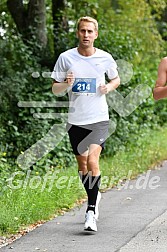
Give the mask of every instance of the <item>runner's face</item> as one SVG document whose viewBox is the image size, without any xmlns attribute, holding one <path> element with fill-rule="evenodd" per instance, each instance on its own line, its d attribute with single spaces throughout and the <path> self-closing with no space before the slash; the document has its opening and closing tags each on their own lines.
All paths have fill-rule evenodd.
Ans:
<svg viewBox="0 0 167 252">
<path fill-rule="evenodd" d="M 95 29 L 95 27 L 93 23 L 91 22 L 81 21 L 80 26 L 79 24 L 79 28 L 77 32 L 77 36 L 79 40 L 79 45 L 84 48 L 89 48 L 93 46 L 94 41 L 97 37 L 98 36 L 98 32 Z"/>
</svg>

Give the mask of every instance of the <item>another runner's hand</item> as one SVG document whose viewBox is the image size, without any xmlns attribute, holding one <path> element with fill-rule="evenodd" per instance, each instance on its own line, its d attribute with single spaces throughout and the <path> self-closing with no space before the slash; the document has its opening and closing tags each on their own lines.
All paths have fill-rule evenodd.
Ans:
<svg viewBox="0 0 167 252">
<path fill-rule="evenodd" d="M 102 83 L 99 87 L 101 93 L 103 94 L 107 94 L 109 92 L 108 89 L 107 85 L 103 84 Z"/>
<path fill-rule="evenodd" d="M 72 86 L 75 80 L 74 73 L 72 72 L 70 73 L 68 73 L 66 77 L 66 81 L 69 86 Z"/>
</svg>

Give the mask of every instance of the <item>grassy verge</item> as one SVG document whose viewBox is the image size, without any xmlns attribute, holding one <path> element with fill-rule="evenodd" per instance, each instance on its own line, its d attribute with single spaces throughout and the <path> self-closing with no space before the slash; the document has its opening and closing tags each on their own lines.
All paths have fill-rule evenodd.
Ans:
<svg viewBox="0 0 167 252">
<path fill-rule="evenodd" d="M 37 174 L 32 176 L 30 169 L 24 177 L 22 172 L 15 173 L 12 178 L 8 182 L 8 187 L 0 197 L 0 207 L 1 211 L 0 226 L 0 235 L 6 235 L 17 232 L 20 229 L 22 229 L 31 224 L 40 221 L 46 221 L 61 213 L 61 211 L 69 209 L 75 205 L 78 200 L 85 197 L 85 193 L 78 177 L 76 165 L 75 163 L 74 166 L 65 170 L 56 170 L 48 171 L 44 177 L 41 177 Z M 101 189 L 105 190 L 118 184 L 118 182 L 126 178 L 132 178 L 152 167 L 160 161 L 167 158 L 167 146 L 166 142 L 167 136 L 167 128 L 164 128 L 158 131 L 150 131 L 141 135 L 139 139 L 127 147 L 126 151 L 119 152 L 113 157 L 109 157 L 101 159 L 100 164 L 103 178 L 104 176 L 106 180 L 102 180 Z"/>
<path fill-rule="evenodd" d="M 136 176 L 147 171 L 149 169 L 154 169 L 154 167 L 162 162 L 162 161 L 167 159 L 167 128 L 164 128 L 158 131 L 149 131 L 142 134 L 140 136 L 134 143 L 127 146 L 126 151 L 122 151 L 117 153 L 113 158 L 104 158 L 101 162 L 101 168 L 102 174 L 104 178 L 104 184 L 102 184 L 102 188 L 106 189 L 108 187 L 110 188 L 114 186 L 119 186 L 121 181 L 123 180 L 136 178 Z"/>
</svg>

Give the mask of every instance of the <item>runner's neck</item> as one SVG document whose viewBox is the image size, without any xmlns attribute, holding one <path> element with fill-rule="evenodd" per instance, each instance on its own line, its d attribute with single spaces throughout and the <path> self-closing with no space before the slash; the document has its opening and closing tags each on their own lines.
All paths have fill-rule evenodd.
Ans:
<svg viewBox="0 0 167 252">
<path fill-rule="evenodd" d="M 94 47 L 87 49 L 79 47 L 77 49 L 79 54 L 81 54 L 83 56 L 89 56 L 93 55 L 96 51 L 96 49 Z"/>
</svg>

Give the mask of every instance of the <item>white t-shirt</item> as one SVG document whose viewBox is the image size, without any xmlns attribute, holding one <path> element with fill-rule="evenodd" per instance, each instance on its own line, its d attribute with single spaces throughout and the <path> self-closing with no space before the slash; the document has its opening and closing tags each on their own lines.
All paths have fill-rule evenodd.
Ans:
<svg viewBox="0 0 167 252">
<path fill-rule="evenodd" d="M 61 53 L 56 63 L 53 71 L 51 77 L 58 82 L 63 82 L 66 78 L 67 73 L 73 72 L 75 79 L 73 86 L 67 89 L 69 97 L 69 104 L 68 123 L 76 125 L 84 125 L 109 120 L 108 107 L 106 100 L 105 94 L 101 94 L 99 88 L 100 84 L 105 84 L 105 73 L 110 80 L 118 76 L 117 67 L 116 63 L 113 58 L 110 54 L 102 50 L 96 48 L 96 50 L 94 54 L 90 56 L 83 56 L 78 52 L 77 48 L 74 48 Z"/>
</svg>

